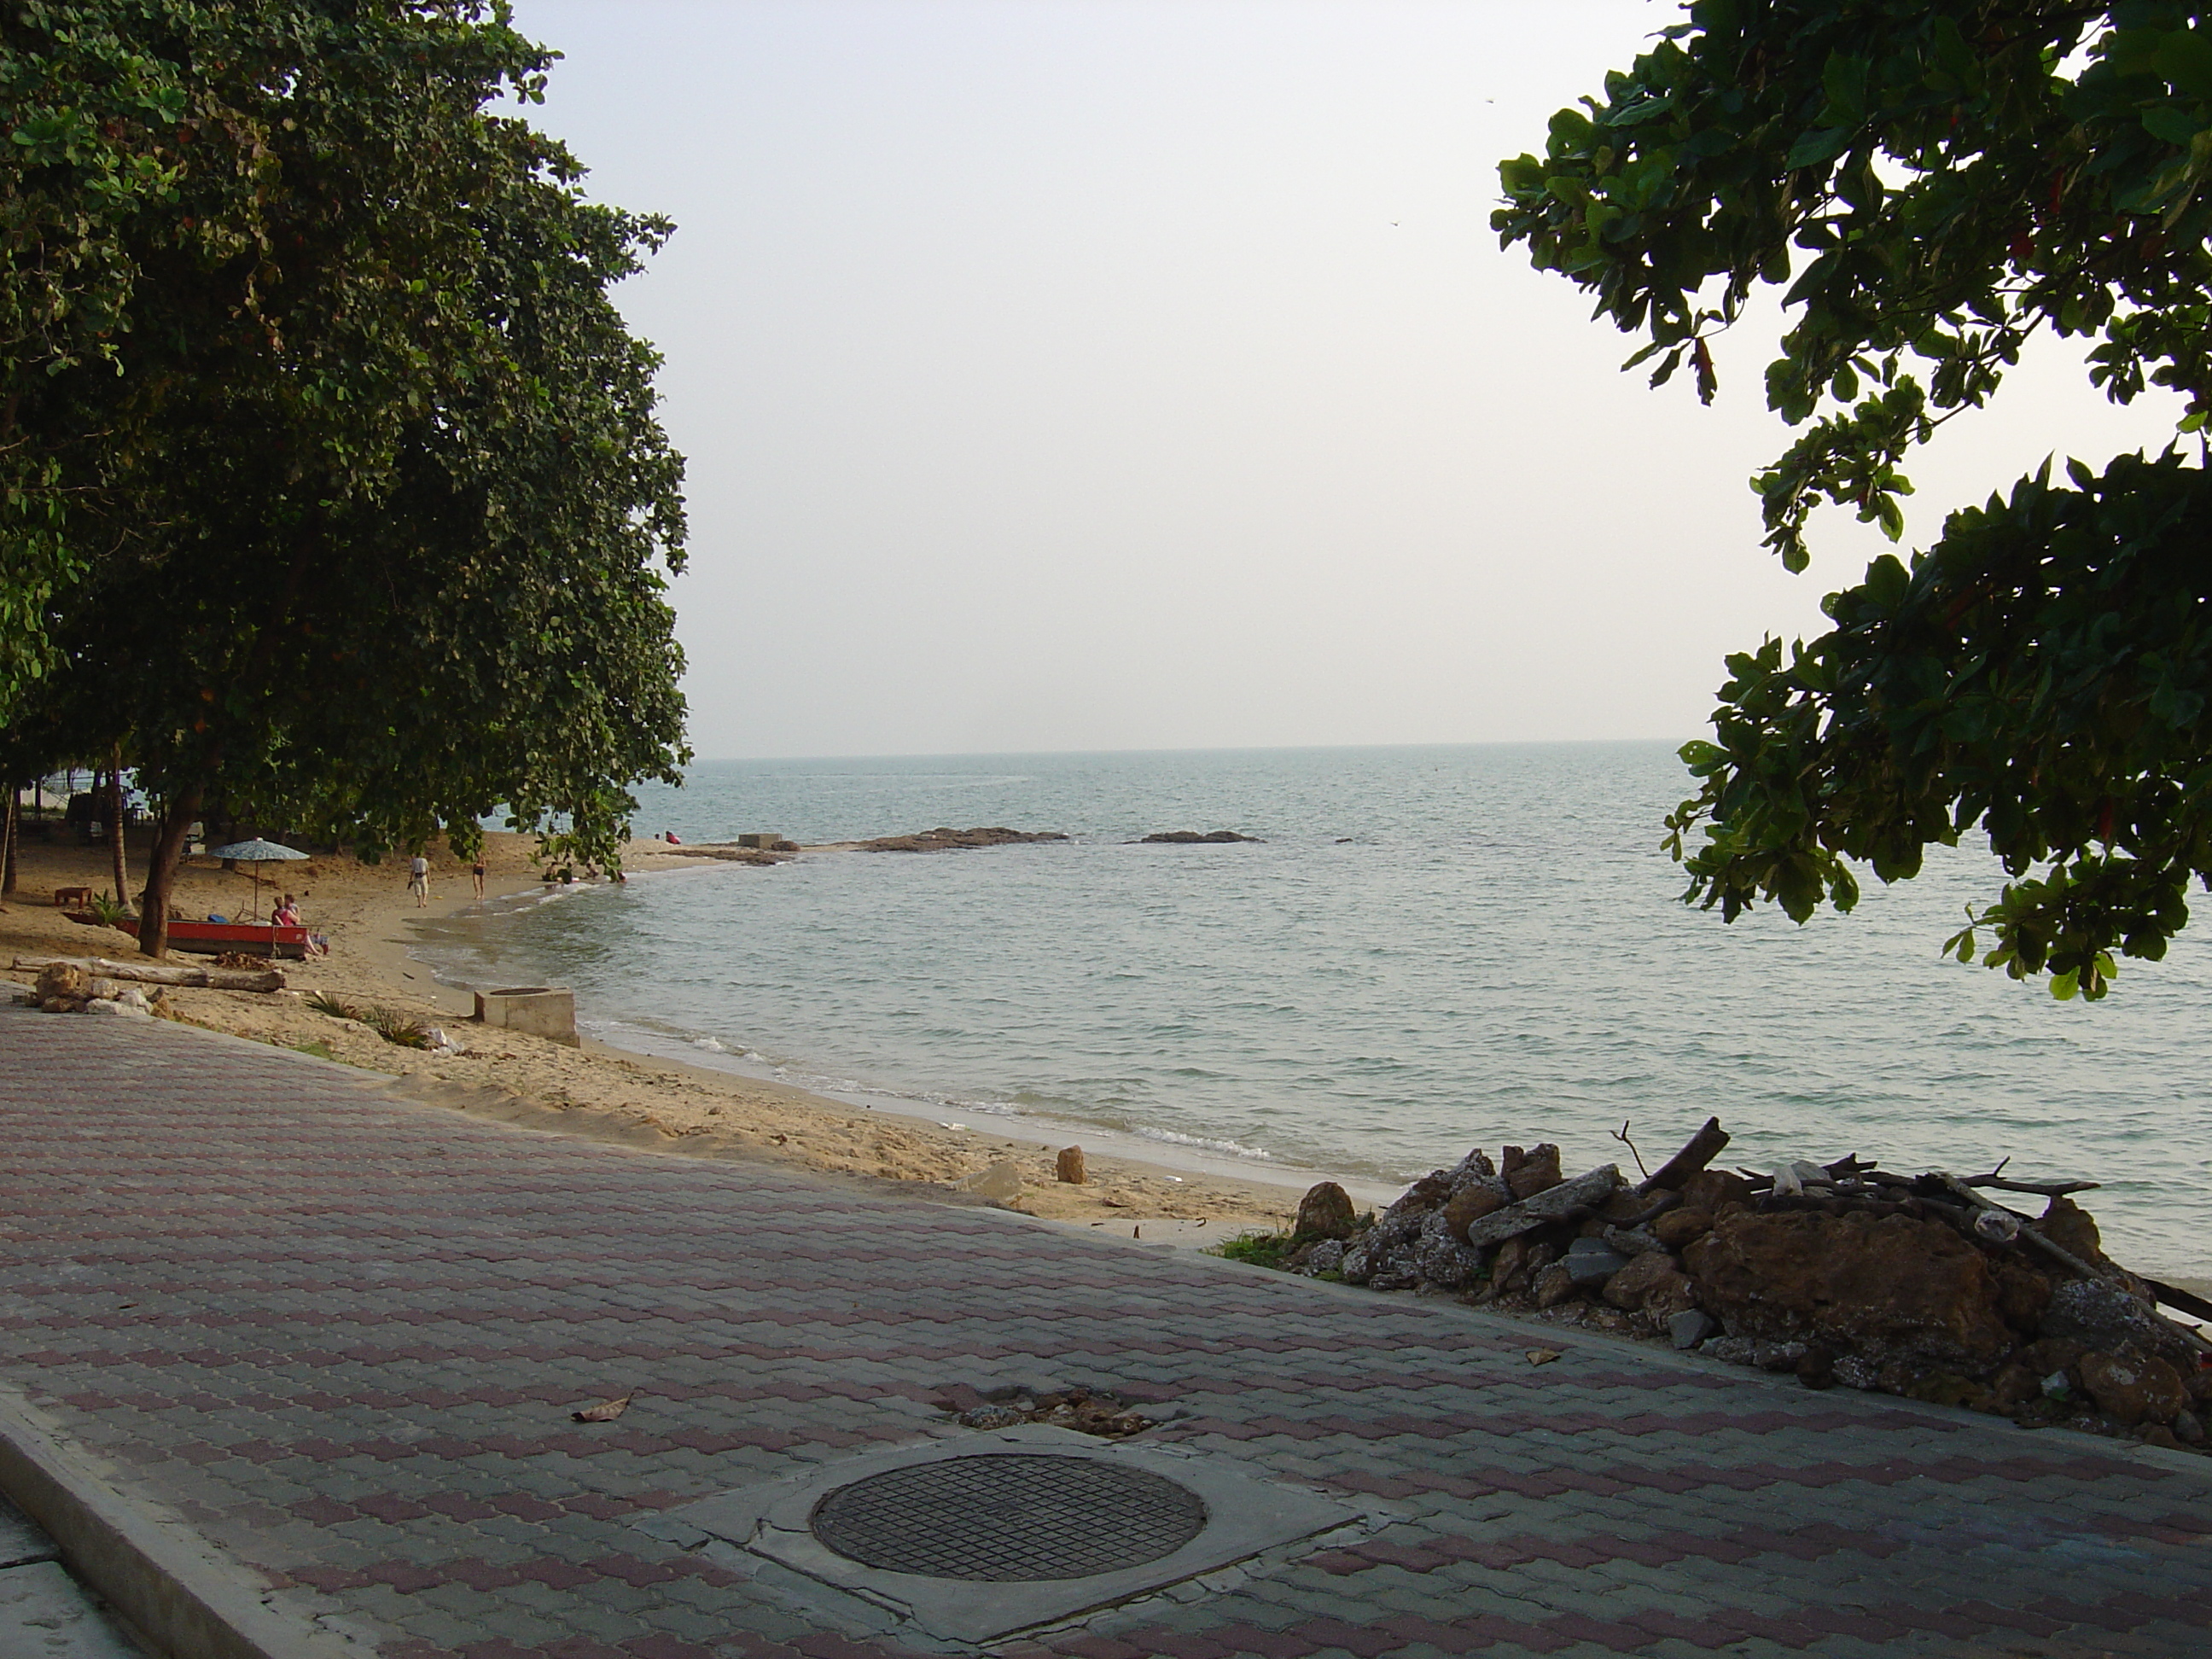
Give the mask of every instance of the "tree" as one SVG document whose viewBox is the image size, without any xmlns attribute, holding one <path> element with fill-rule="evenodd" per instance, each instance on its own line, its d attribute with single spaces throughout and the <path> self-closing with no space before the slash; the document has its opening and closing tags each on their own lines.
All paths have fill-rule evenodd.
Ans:
<svg viewBox="0 0 2212 1659">
<path fill-rule="evenodd" d="M 75 368 L 108 365 L 137 274 L 125 246 L 131 222 L 173 191 L 177 165 L 162 137 L 175 131 L 185 103 L 174 64 L 142 52 L 101 13 L 112 9 L 15 5 L 0 13 L 0 107 L 7 111 L 8 161 L 0 169 L 0 720 L 9 719 L 21 692 L 53 665 L 45 610 L 51 598 L 85 568 L 85 552 L 69 537 L 67 501 L 87 481 L 64 482 L 63 459 L 99 423 L 67 407 L 58 384 Z"/>
<path fill-rule="evenodd" d="M 1770 545 L 1792 571 L 1807 567 L 1806 523 L 1824 500 L 1901 536 L 1904 456 L 1947 419 L 1985 404 L 2034 332 L 2090 337 L 2089 379 L 2122 404 L 2156 384 L 2185 395 L 2181 433 L 2202 433 L 2212 414 L 2212 29 L 2198 5 L 1985 0 L 1701 0 L 1597 98 L 1553 116 L 1546 154 L 1504 162 L 1500 238 L 1595 294 L 1599 314 L 1646 339 L 1629 366 L 1656 360 L 1655 386 L 1688 364 L 1703 402 L 1717 392 L 1709 339 L 1742 319 L 1754 290 L 1775 287 L 1794 315 L 1765 378 L 1768 404 L 1802 434 L 1756 478 Z M 1686 898 L 1733 917 L 1770 900 L 1802 922 L 1825 900 L 1848 911 L 1858 896 L 1854 861 L 1889 882 L 1917 875 L 1925 848 L 1984 832 L 2013 880 L 1945 947 L 1972 959 L 1978 923 L 1994 934 L 1984 962 L 2020 978 L 2048 972 L 2055 995 L 2104 995 L 2117 952 L 2155 961 L 2186 921 L 2189 881 L 2212 883 L 2211 497 L 2199 451 L 2032 473 L 1983 507 L 1953 514 L 1939 539 L 1906 563 L 1887 555 L 1823 605 L 1834 627 L 1813 641 L 1732 655 L 1711 740 L 1682 750 L 1702 789 L 1668 819 L 1670 848 L 1692 877 Z"/>
<path fill-rule="evenodd" d="M 368 857 L 443 830 L 465 851 L 502 802 L 519 829 L 557 825 L 583 855 L 613 863 L 638 777 L 675 779 L 682 760 L 680 666 L 660 568 L 681 568 L 681 464 L 653 417 L 653 351 L 629 335 L 606 293 L 670 228 L 583 201 L 574 158 L 519 120 L 487 112 L 503 87 L 535 99 L 549 57 L 472 4 L 281 0 L 209 8 L 147 0 L 186 100 L 172 196 L 131 228 L 134 283 L 110 378 L 78 395 L 106 400 L 106 436 L 81 449 L 88 487 L 68 505 L 71 532 L 102 553 L 46 608 L 61 662 L 30 712 L 75 750 L 123 734 L 165 817 L 150 866 L 141 948 L 163 947 L 169 884 L 189 823 L 211 805 L 307 836 L 350 841 Z"/>
</svg>

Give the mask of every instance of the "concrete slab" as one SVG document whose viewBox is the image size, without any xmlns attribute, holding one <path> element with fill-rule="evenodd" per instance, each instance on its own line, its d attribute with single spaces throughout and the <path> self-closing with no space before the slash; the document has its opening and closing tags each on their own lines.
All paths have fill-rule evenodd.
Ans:
<svg viewBox="0 0 2212 1659">
<path fill-rule="evenodd" d="M 58 1551 L 52 1540 L 4 1495 L 0 1495 L 0 1568 L 9 1568 L 30 1563 L 58 1559 Z"/>
<path fill-rule="evenodd" d="M 144 1651 L 118 1633 L 92 1599 L 57 1562 L 41 1560 L 0 1571 L 0 1659 L 145 1659 Z"/>
</svg>

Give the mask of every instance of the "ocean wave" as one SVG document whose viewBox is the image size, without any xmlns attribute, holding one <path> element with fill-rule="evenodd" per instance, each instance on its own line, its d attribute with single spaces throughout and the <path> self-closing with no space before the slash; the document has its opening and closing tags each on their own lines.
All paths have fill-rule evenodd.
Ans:
<svg viewBox="0 0 2212 1659">
<path fill-rule="evenodd" d="M 1231 1139 L 1196 1136 L 1170 1130 L 1140 1126 L 1132 1132 L 1139 1138 L 1207 1151 L 1221 1152 L 1253 1160 L 1271 1160 L 1273 1155 L 1264 1149 L 1251 1147 Z"/>
</svg>

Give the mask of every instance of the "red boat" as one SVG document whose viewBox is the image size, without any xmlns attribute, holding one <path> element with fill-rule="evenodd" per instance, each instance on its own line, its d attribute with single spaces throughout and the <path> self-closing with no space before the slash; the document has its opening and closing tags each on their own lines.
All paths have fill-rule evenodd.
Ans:
<svg viewBox="0 0 2212 1659">
<path fill-rule="evenodd" d="M 167 928 L 167 941 L 172 949 L 209 954 L 236 951 L 272 958 L 305 959 L 312 936 L 304 926 L 172 921 Z M 110 924 L 136 938 L 139 923 L 134 919 L 125 919 Z"/>
</svg>

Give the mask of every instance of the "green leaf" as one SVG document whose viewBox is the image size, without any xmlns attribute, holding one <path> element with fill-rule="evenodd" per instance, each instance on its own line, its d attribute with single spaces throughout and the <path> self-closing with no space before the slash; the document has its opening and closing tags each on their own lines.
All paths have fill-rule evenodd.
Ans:
<svg viewBox="0 0 2212 1659">
<path fill-rule="evenodd" d="M 1833 159 L 1849 146 L 1853 129 L 1838 126 L 1808 131 L 1801 136 L 1791 149 L 1783 164 L 1785 170 L 1792 171 L 1818 166 Z"/>
</svg>

